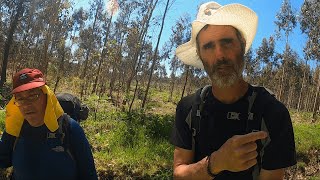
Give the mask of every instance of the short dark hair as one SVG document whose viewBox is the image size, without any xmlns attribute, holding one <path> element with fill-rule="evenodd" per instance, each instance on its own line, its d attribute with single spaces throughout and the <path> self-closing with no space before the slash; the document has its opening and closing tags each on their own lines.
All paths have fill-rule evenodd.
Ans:
<svg viewBox="0 0 320 180">
<path fill-rule="evenodd" d="M 236 31 L 236 35 L 239 41 L 240 41 L 241 49 L 243 52 L 244 54 L 245 48 L 245 42 L 241 39 L 243 39 L 243 37 L 240 31 L 236 28 L 232 26 L 235 30 Z M 198 37 L 201 31 L 207 29 L 209 25 L 210 24 L 206 24 L 199 32 L 196 37 L 196 41 L 197 53 L 201 52 L 200 51 L 199 42 Z M 201 60 L 200 54 L 197 55 L 200 57 Z"/>
</svg>

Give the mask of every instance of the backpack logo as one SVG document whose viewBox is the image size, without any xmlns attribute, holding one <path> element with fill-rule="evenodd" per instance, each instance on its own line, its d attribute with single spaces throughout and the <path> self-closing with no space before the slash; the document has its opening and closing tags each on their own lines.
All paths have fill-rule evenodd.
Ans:
<svg viewBox="0 0 320 180">
<path fill-rule="evenodd" d="M 64 147 L 60 146 L 55 146 L 57 147 L 52 148 L 53 151 L 60 152 L 64 152 Z"/>
<path fill-rule="evenodd" d="M 227 115 L 227 119 L 232 120 L 240 120 L 240 113 L 236 112 L 228 112 Z"/>
</svg>

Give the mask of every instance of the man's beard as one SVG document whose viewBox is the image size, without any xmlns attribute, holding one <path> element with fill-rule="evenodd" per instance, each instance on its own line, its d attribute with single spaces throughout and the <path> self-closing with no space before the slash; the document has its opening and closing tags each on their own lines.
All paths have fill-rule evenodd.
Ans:
<svg viewBox="0 0 320 180">
<path fill-rule="evenodd" d="M 224 59 L 218 60 L 216 64 L 215 64 L 210 67 L 208 64 L 204 63 L 204 67 L 209 77 L 212 82 L 212 86 L 213 85 L 219 88 L 225 88 L 229 87 L 233 85 L 241 79 L 242 79 L 242 73 L 244 69 L 244 61 L 242 57 L 239 64 L 235 63 L 229 59 Z M 224 66 L 229 66 L 228 69 L 228 74 L 221 74 L 218 69 Z"/>
</svg>

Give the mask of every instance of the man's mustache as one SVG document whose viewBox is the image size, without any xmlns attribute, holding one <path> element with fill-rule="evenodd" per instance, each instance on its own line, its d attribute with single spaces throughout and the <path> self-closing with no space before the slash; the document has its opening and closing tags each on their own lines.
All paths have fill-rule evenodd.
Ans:
<svg viewBox="0 0 320 180">
<path fill-rule="evenodd" d="M 232 60 L 222 59 L 220 60 L 218 60 L 216 64 L 214 64 L 212 68 L 215 70 L 216 70 L 222 66 L 230 66 L 234 67 L 234 64 L 230 61 Z"/>
</svg>

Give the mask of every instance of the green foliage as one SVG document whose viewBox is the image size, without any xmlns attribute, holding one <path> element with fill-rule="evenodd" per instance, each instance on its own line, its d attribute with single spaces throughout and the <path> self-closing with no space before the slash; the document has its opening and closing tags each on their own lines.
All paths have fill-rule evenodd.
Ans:
<svg viewBox="0 0 320 180">
<path fill-rule="evenodd" d="M 308 152 L 309 150 L 314 149 L 320 149 L 320 123 L 314 124 L 310 124 L 304 123 L 306 124 L 298 124 L 294 125 L 295 140 L 297 152 L 298 153 L 304 154 Z"/>
<path fill-rule="evenodd" d="M 130 178 L 145 179 L 172 179 L 172 171 L 173 153 L 174 147 L 169 142 L 169 137 L 174 119 L 173 113 L 162 114 L 148 113 L 144 113 L 140 111 L 134 111 L 130 113 L 120 111 L 114 108 L 108 101 L 108 97 L 102 97 L 98 102 L 98 97 L 92 96 L 85 101 L 89 106 L 98 108 L 96 113 L 91 113 L 87 121 L 80 122 L 92 147 L 95 162 L 100 178 L 111 179 L 115 178 L 124 179 Z M 311 113 L 290 111 L 294 124 L 295 139 L 298 156 L 298 169 L 305 169 L 308 165 L 306 160 L 309 156 L 309 152 L 313 149 L 320 149 L 320 123 L 310 123 Z M 5 110 L 0 110 L 0 130 L 4 129 Z"/>
<path fill-rule="evenodd" d="M 101 171 L 113 171 L 113 176 L 123 178 L 130 177 L 170 179 L 172 175 L 172 157 L 173 147 L 169 144 L 168 139 L 171 130 L 172 116 L 146 115 L 140 112 L 125 113 L 123 112 L 99 112 L 97 115 L 97 120 L 93 121 L 91 116 L 87 121 L 81 123 L 93 148 L 95 160 L 96 158 L 97 169 Z"/>
<path fill-rule="evenodd" d="M 5 128 L 5 110 L 0 110 L 0 131 L 3 131 Z"/>
</svg>

